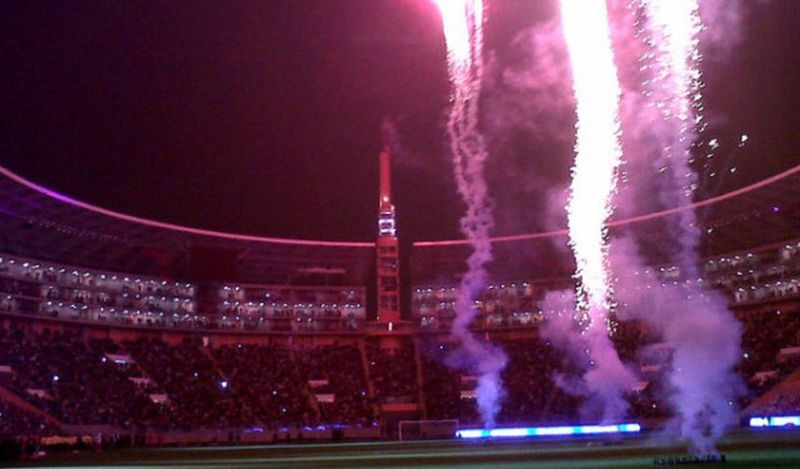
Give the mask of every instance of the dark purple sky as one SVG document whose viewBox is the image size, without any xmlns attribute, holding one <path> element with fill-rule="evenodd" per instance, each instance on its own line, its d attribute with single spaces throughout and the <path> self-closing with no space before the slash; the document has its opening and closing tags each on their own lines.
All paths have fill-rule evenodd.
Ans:
<svg viewBox="0 0 800 469">
<path fill-rule="evenodd" d="M 448 94 L 444 47 L 437 11 L 425 0 L 152 1 L 52 1 L 0 1 L 0 163 L 34 181 L 90 203 L 148 218 L 218 230 L 287 237 L 367 241 L 374 237 L 377 196 L 377 154 L 381 146 L 381 120 L 386 117 L 396 121 L 406 152 L 395 161 L 394 188 L 402 235 L 411 240 L 456 237 L 461 206 L 455 193 L 447 157 L 444 127 Z M 706 57 L 706 107 L 713 117 L 712 133 L 722 141 L 718 165 L 734 161 L 738 171 L 726 180 L 723 188 L 740 186 L 800 163 L 800 64 L 800 1 L 777 0 L 752 6 L 742 26 L 742 40 L 729 59 Z M 518 33 L 553 14 L 551 1 L 488 0 L 487 49 L 501 65 L 515 60 L 511 43 Z M 518 135 L 497 151 L 510 156 L 496 161 L 524 178 L 530 173 L 561 182 L 570 163 L 570 147 L 535 136 Z M 503 180 L 504 170 L 490 169 L 500 208 L 501 234 L 542 228 L 535 215 L 542 197 L 537 185 Z M 741 133 L 750 134 L 749 145 L 737 154 L 730 151 Z"/>
</svg>

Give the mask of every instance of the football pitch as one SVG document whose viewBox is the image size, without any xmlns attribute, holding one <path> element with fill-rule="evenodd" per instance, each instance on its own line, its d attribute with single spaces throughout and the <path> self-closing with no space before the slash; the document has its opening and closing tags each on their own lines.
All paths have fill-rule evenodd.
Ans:
<svg viewBox="0 0 800 469">
<path fill-rule="evenodd" d="M 657 434 L 645 434 L 636 436 L 591 438 L 463 441 L 459 440 L 312 444 L 131 449 L 73 454 L 55 454 L 34 460 L 16 462 L 17 467 L 152 467 L 237 468 L 256 467 L 305 468 L 344 467 L 348 468 L 381 467 L 404 468 L 437 466 L 475 468 L 479 467 L 598 468 L 669 467 L 676 464 L 666 458 L 687 456 L 686 447 L 661 443 Z M 781 430 L 739 431 L 728 437 L 719 447 L 726 459 L 724 464 L 688 464 L 689 467 L 727 467 L 746 468 L 769 467 L 800 467 L 800 430 Z"/>
</svg>

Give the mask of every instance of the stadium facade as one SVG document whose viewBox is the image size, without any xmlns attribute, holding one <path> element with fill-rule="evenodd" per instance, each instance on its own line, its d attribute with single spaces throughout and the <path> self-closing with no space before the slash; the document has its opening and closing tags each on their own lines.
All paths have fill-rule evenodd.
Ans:
<svg viewBox="0 0 800 469">
<path fill-rule="evenodd" d="M 147 432 L 157 428 L 161 438 L 180 427 L 202 441 L 199 428 L 238 428 L 229 438 L 258 438 L 247 428 L 305 428 L 339 424 L 355 437 L 393 435 L 398 421 L 424 419 L 474 421 L 475 376 L 445 367 L 441 362 L 453 345 L 449 338 L 455 290 L 470 248 L 463 240 L 414 242 L 410 258 L 411 302 L 401 305 L 399 233 L 391 200 L 388 152 L 381 153 L 381 189 L 378 207 L 378 235 L 375 243 L 282 239 L 216 232 L 139 218 L 86 204 L 40 186 L 0 167 L 0 311 L 5 349 L 47 357 L 54 356 L 50 346 L 61 340 L 89 361 L 97 357 L 120 382 L 88 383 L 90 365 L 49 361 L 45 369 L 24 369 L 24 358 L 10 352 L 0 355 L 4 380 L 0 392 L 12 407 L 39 415 L 48 423 L 77 431 L 92 426 Z M 685 207 L 611 222 L 611 233 L 634 230 L 654 253 L 665 235 L 661 227 L 684 210 L 696 210 L 702 229 L 703 281 L 729 295 L 730 306 L 745 323 L 762 324 L 777 311 L 787 335 L 768 347 L 751 339 L 745 326 L 744 346 L 764 363 L 742 365 L 746 380 L 768 381 L 780 375 L 782 350 L 797 345 L 800 325 L 796 320 L 800 295 L 800 165 L 762 182 Z M 495 257 L 489 268 L 492 283 L 476 304 L 480 313 L 472 328 L 511 351 L 506 406 L 500 419 L 567 423 L 576 404 L 547 378 L 559 361 L 547 344 L 537 342 L 537 328 L 543 317 L 536 305 L 546 291 L 573 287 L 573 263 L 566 247 L 565 230 L 496 238 L 493 242 Z M 644 379 L 654 369 L 635 352 L 646 340 L 646 331 L 634 323 L 616 338 L 622 357 L 639 363 Z M 103 399 L 104 389 L 129 394 L 102 415 L 69 402 L 76 391 L 91 399 Z M 660 418 L 655 390 L 634 399 L 644 418 Z M 657 253 L 651 261 L 663 279 L 680 278 L 674 267 L 659 263 Z M 204 406 L 218 406 L 219 412 L 199 413 Z M 127 407 L 134 397 L 143 399 L 138 408 Z M 80 391 L 63 389 L 83 381 Z"/>
</svg>

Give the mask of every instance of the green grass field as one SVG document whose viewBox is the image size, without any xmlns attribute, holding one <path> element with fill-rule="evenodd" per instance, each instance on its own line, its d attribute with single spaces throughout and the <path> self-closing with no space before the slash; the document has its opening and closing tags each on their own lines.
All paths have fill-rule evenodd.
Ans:
<svg viewBox="0 0 800 469">
<path fill-rule="evenodd" d="M 636 467 L 654 467 L 654 458 L 687 455 L 684 447 L 658 443 L 657 435 L 639 435 L 620 438 L 588 438 L 544 440 L 385 442 L 253 446 L 133 449 L 101 453 L 57 454 L 33 461 L 22 461 L 18 465 L 32 467 L 85 467 L 89 466 L 142 467 L 206 467 L 210 468 L 255 467 L 305 468 L 310 467 L 381 467 L 404 468 L 434 466 L 457 467 L 615 468 Z M 800 467 L 800 431 L 790 430 L 738 431 L 719 446 L 728 459 L 725 467 L 747 468 L 766 467 Z"/>
</svg>

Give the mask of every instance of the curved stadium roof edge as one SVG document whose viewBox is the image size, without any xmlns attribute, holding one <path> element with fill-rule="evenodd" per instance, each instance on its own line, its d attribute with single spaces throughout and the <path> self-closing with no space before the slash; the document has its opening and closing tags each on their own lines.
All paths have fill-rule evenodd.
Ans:
<svg viewBox="0 0 800 469">
<path fill-rule="evenodd" d="M 257 236 L 215 231 L 167 223 L 126 214 L 110 210 L 77 200 L 73 198 L 35 183 L 15 173 L 0 165 L 0 174 L 22 185 L 49 197 L 76 207 L 114 218 L 155 228 L 165 229 L 178 232 L 241 241 L 296 245 L 357 248 L 364 247 L 374 248 L 374 243 L 368 242 L 344 242 L 317 240 L 280 238 Z"/>
<path fill-rule="evenodd" d="M 608 222 L 607 226 L 614 227 L 651 220 L 688 210 L 708 206 L 743 195 L 787 178 L 800 172 L 800 165 L 797 165 L 782 172 L 757 182 L 720 195 L 682 206 L 651 213 Z M 568 229 L 560 229 L 551 231 L 514 235 L 495 237 L 490 238 L 492 242 L 504 242 L 528 240 L 567 235 Z M 426 247 L 445 246 L 466 245 L 470 241 L 462 239 L 453 239 L 455 240 L 423 241 L 413 243 L 413 247 Z"/>
<path fill-rule="evenodd" d="M 299 239 L 268 237 L 215 231 L 167 223 L 126 214 L 110 210 L 80 201 L 35 183 L 0 165 L 0 174 L 10 180 L 46 197 L 76 208 L 125 222 L 137 224 L 146 227 L 166 230 L 181 234 L 198 235 L 225 240 L 294 246 L 346 248 L 374 248 L 374 242 L 354 242 Z M 612 227 L 652 220 L 667 216 L 687 210 L 709 206 L 741 196 L 789 178 L 796 175 L 800 176 L 800 164 L 782 172 L 747 186 L 684 206 L 608 222 L 608 226 Z M 566 229 L 559 230 L 494 237 L 491 242 L 505 242 L 531 240 L 564 235 L 568 233 Z M 414 247 L 433 247 L 466 245 L 469 241 L 462 239 L 440 240 L 418 241 L 413 243 Z"/>
</svg>

